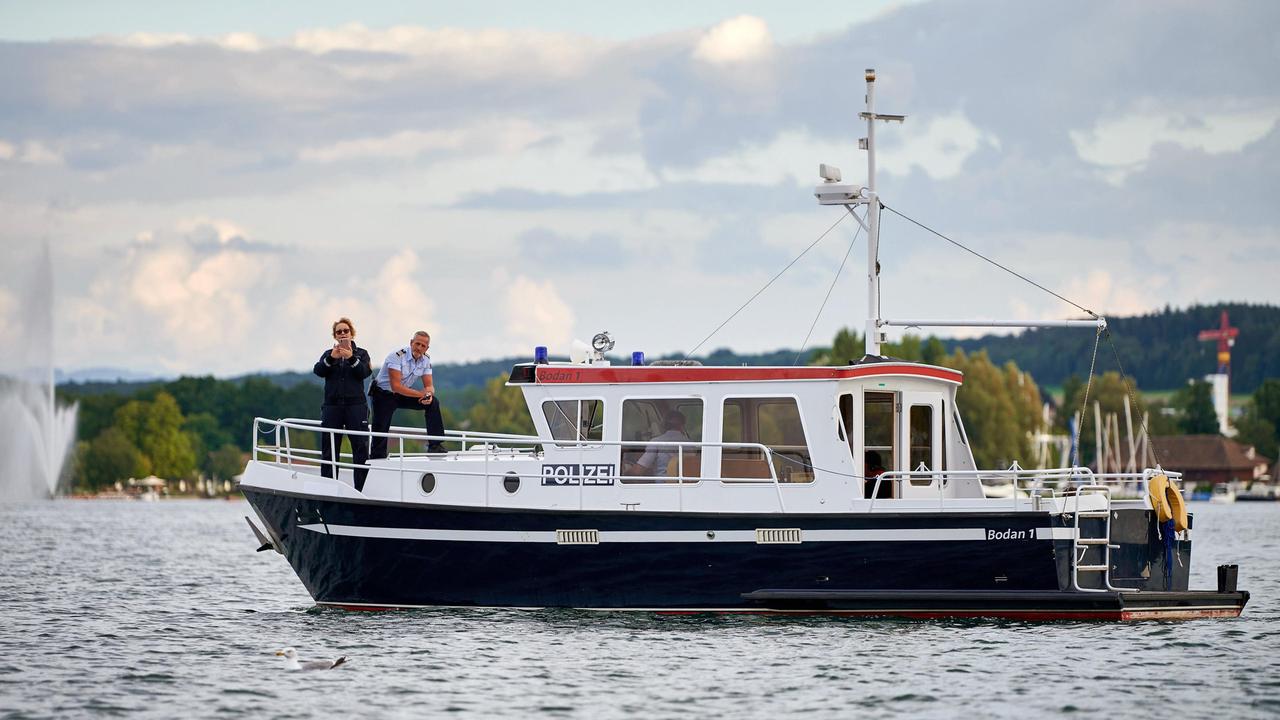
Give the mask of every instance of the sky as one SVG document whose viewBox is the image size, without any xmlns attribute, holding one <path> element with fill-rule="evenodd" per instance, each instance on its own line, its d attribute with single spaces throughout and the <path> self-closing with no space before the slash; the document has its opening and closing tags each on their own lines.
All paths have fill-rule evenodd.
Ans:
<svg viewBox="0 0 1280 720">
<path fill-rule="evenodd" d="M 0 2 L 0 239 L 0 323 L 25 346 L 47 348 L 62 371 L 107 366 L 158 375 L 305 370 L 331 341 L 328 326 L 340 315 L 354 319 L 360 343 L 380 358 L 426 328 L 437 364 L 529 354 L 540 344 L 563 358 L 574 341 L 608 329 L 622 352 L 761 351 L 828 344 L 840 326 L 862 327 L 866 313 L 866 238 L 850 220 L 840 223 L 743 311 L 732 313 L 841 217 L 812 198 L 819 163 L 840 165 L 847 180 L 865 182 L 862 69 L 877 68 L 877 110 L 908 115 L 905 124 L 878 126 L 878 187 L 886 205 L 993 258 L 1087 308 L 1112 316 L 1224 301 L 1280 303 L 1280 75 L 1280 4 L 1268 2 L 1056 3 L 919 1 L 810 4 L 758 2 L 540 3 L 303 2 L 190 4 L 127 1 Z M 884 317 L 1062 319 L 1079 311 L 886 212 L 880 237 Z M 52 268 L 52 291 L 40 270 L 46 244 Z M 52 329 L 37 320 L 52 295 Z"/>
</svg>

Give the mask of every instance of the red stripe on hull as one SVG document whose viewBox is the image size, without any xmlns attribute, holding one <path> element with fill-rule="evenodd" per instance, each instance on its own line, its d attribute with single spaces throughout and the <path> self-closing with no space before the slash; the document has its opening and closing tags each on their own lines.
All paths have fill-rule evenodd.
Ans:
<svg viewBox="0 0 1280 720">
<path fill-rule="evenodd" d="M 1188 609 L 1172 608 L 1165 610 L 1116 610 L 1094 611 L 1008 610 L 971 611 L 965 610 L 948 611 L 944 610 L 815 610 L 793 611 L 767 610 L 688 610 L 658 610 L 655 614 L 670 615 L 729 614 L 809 616 L 889 617 L 928 620 L 945 619 L 1004 619 L 1034 621 L 1078 620 L 1097 621 L 1187 620 L 1209 618 L 1236 618 L 1241 614 L 1241 609 L 1225 608 Z"/>
<path fill-rule="evenodd" d="M 1031 621 L 1059 621 L 1063 620 L 1114 621 L 1188 620 L 1210 618 L 1235 618 L 1240 616 L 1242 608 L 1185 608 L 1077 611 L 992 609 L 988 610 L 802 610 L 795 611 L 760 609 L 641 610 L 619 608 L 614 610 L 625 612 L 651 612 L 658 615 L 676 616 L 719 614 L 800 616 L 887 617 L 926 620 L 951 619 L 1001 619 Z M 324 606 L 354 612 L 379 612 L 412 609 L 408 607 L 330 604 Z"/>
<path fill-rule="evenodd" d="M 690 382 L 729 382 L 783 380 L 834 380 L 867 377 L 905 376 L 938 379 L 957 384 L 962 383 L 963 375 L 957 371 L 931 366 L 907 364 L 878 363 L 871 365 L 851 367 L 744 367 L 680 366 L 646 366 L 572 367 L 539 365 L 536 369 L 536 383 L 545 384 L 683 383 Z"/>
</svg>

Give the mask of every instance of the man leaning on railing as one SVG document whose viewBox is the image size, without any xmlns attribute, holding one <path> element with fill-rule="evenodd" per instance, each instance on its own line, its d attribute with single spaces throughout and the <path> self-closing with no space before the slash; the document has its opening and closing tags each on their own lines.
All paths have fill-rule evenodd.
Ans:
<svg viewBox="0 0 1280 720">
<path fill-rule="evenodd" d="M 429 437 L 428 452 L 441 453 L 445 451 L 441 438 L 445 434 L 439 400 L 434 391 L 433 374 L 430 357 L 427 353 L 430 346 L 430 335 L 424 331 L 417 331 L 408 345 L 389 354 L 385 360 L 376 379 L 370 386 L 373 411 L 373 432 L 388 433 L 396 409 L 421 410 L 425 415 L 425 426 Z M 387 457 L 388 438 L 384 436 L 373 437 L 371 458 L 378 459 Z M 421 379 L 421 389 L 412 388 L 413 382 Z"/>
</svg>

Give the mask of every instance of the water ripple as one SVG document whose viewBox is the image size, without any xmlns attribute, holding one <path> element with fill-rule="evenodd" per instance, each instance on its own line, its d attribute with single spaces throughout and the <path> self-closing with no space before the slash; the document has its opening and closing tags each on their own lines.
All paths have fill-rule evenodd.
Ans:
<svg viewBox="0 0 1280 720">
<path fill-rule="evenodd" d="M 164 502 L 156 504 L 60 501 L 0 508 L 0 624 L 0 716 L 29 718 L 207 716 L 301 718 L 336 716 L 407 718 L 442 715 L 583 718 L 844 716 L 1024 718 L 1028 715 L 1147 713 L 1151 696 L 1189 716 L 1271 717 L 1280 712 L 1280 554 L 1280 506 L 1198 506 L 1193 587 L 1213 587 L 1216 563 L 1239 562 L 1241 586 L 1254 594 L 1243 618 L 1185 623 L 1034 623 L 970 620 L 927 622 L 810 617 L 615 614 L 573 611 L 427 609 L 388 613 L 352 613 L 314 606 L 281 557 L 255 552 L 241 516 L 250 511 L 243 503 Z M 331 672 L 287 673 L 274 651 L 293 645 L 305 657 L 350 656 L 349 666 Z"/>
</svg>

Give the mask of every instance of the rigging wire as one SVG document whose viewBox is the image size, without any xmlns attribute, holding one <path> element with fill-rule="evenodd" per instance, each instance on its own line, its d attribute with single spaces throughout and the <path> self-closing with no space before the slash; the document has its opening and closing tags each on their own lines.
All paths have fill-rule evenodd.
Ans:
<svg viewBox="0 0 1280 720">
<path fill-rule="evenodd" d="M 1099 328 L 1096 335 L 1089 375 L 1078 417 L 1077 438 L 1073 448 L 1072 467 L 1078 465 L 1084 429 L 1087 419 L 1087 403 L 1093 378 L 1100 341 L 1105 336 L 1114 356 L 1132 405 L 1137 408 L 1136 394 L 1126 374 L 1117 348 L 1111 337 L 1110 331 Z M 1097 313 L 1077 303 L 984 255 L 882 203 L 881 207 L 887 209 L 902 218 L 1020 279 L 1086 313 L 1096 319 L 1100 317 Z M 1158 466 L 1160 462 L 1159 455 L 1148 429 L 1145 414 L 1141 419 L 1141 426 L 1148 439 L 1149 444 Z"/>
<path fill-rule="evenodd" d="M 1105 338 L 1110 346 L 1122 379 L 1124 383 L 1132 405 L 1135 411 L 1139 409 L 1135 390 L 1131 384 L 1122 364 L 1118 349 L 1111 336 L 1109 328 L 1105 333 Z M 1143 412 L 1140 418 L 1140 426 L 1146 438 L 1147 445 L 1150 449 L 1158 467 L 1162 467 L 1158 450 L 1152 436 L 1149 431 L 1146 422 L 1148 413 Z"/>
<path fill-rule="evenodd" d="M 1095 334 L 1095 344 L 1091 361 L 1090 369 L 1078 417 L 1076 441 L 1073 448 L 1072 468 L 1078 467 L 1079 463 L 1080 447 L 1082 443 L 1084 434 L 1084 426 L 1086 421 L 1085 412 L 1094 374 L 1099 345 L 1103 332 L 1100 327 Z"/>
<path fill-rule="evenodd" d="M 776 274 L 709 334 L 705 337 L 685 355 L 685 359 L 689 359 L 699 348 L 709 340 L 770 286 L 842 222 L 846 219 L 847 214 L 842 213 L 840 217 L 807 247 Z"/>
<path fill-rule="evenodd" d="M 1098 314 L 1017 272 L 993 260 L 947 236 L 905 215 L 893 208 L 881 203 L 881 208 L 889 210 L 900 217 L 935 235 L 981 259 L 1005 271 L 1088 314 L 1095 319 L 1099 318 Z"/>
<path fill-rule="evenodd" d="M 880 248 L 879 241 L 879 234 L 877 231 L 877 241 L 875 249 L 874 267 L 868 268 L 868 273 L 873 273 L 878 280 L 880 273 L 879 252 Z M 876 314 L 882 314 L 882 284 L 876 281 L 876 307 L 881 310 Z M 882 221 L 883 204 L 878 202 L 879 208 L 877 211 L 877 227 L 879 228 Z"/>
<path fill-rule="evenodd" d="M 797 366 L 800 360 L 823 311 L 843 270 L 863 227 L 860 223 L 840 264 L 822 302 L 792 364 Z"/>
</svg>

